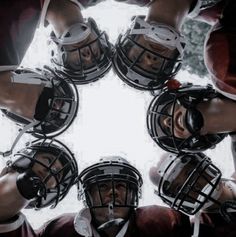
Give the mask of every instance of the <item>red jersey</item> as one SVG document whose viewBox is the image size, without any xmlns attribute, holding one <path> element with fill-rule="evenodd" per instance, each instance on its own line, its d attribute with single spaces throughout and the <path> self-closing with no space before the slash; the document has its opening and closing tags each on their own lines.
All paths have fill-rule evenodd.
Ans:
<svg viewBox="0 0 236 237">
<path fill-rule="evenodd" d="M 147 207 L 138 208 L 133 214 L 130 219 L 122 228 L 118 234 L 121 237 L 191 237 L 191 231 L 189 218 L 186 216 L 169 208 L 157 206 L 145 206 Z M 17 227 L 10 229 L 11 222 L 8 229 L 7 231 L 7 224 L 5 224 L 5 229 L 2 228 L 0 223 L 0 237 L 66 237 L 64 236 L 72 237 L 91 236 L 98 237 L 101 235 L 91 226 L 89 218 L 85 218 L 85 213 L 89 211 L 85 209 L 81 212 L 84 216 L 73 214 L 65 214 L 48 222 L 40 229 L 38 231 L 34 231 L 26 219 L 22 224 Z"/>
<path fill-rule="evenodd" d="M 202 213 L 202 218 L 200 228 L 200 233 L 199 237 L 235 237 L 236 235 L 236 229 L 235 222 L 228 223 L 222 218 L 220 214 L 214 213 L 215 214 L 211 213 L 205 214 L 207 213 Z"/>
<path fill-rule="evenodd" d="M 236 100 L 236 36 L 236 0 L 224 0 L 225 5 L 221 7 L 221 13 L 219 18 L 215 21 L 216 23 L 207 35 L 205 43 L 205 48 L 204 53 L 205 63 L 209 72 L 211 76 L 212 81 L 218 91 L 222 94 L 231 99 Z"/>
</svg>

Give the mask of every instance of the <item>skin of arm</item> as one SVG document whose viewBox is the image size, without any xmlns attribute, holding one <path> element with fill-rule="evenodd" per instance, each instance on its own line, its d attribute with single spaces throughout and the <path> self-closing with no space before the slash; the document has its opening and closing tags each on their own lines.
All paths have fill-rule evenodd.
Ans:
<svg viewBox="0 0 236 237">
<path fill-rule="evenodd" d="M 35 112 L 35 108 L 39 97 L 42 92 L 43 88 L 43 86 L 39 85 L 34 85 L 18 83 L 14 83 L 11 81 L 12 73 L 14 72 L 8 71 L 6 72 L 1 72 L 0 75 L 0 108 L 5 109 L 9 111 L 29 119 L 33 119 Z"/>
<path fill-rule="evenodd" d="M 20 210 L 26 206 L 28 202 L 29 201 L 22 197 L 17 188 L 16 183 L 17 176 L 20 175 L 16 172 L 9 172 L 0 177 L 0 222 L 3 222 L 14 216 L 18 213 L 20 212 Z"/>
</svg>

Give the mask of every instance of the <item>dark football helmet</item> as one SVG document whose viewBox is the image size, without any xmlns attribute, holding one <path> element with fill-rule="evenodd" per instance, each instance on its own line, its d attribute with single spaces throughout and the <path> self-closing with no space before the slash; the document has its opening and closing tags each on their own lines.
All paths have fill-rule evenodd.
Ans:
<svg viewBox="0 0 236 237">
<path fill-rule="evenodd" d="M 15 83 L 35 84 L 44 85 L 44 88 L 38 100 L 35 111 L 34 120 L 30 121 L 25 118 L 12 113 L 4 109 L 2 111 L 6 117 L 12 120 L 22 127 L 24 127 L 23 129 L 30 133 L 34 136 L 39 138 L 46 137 L 53 137 L 58 135 L 65 131 L 69 127 L 73 121 L 77 114 L 79 101 L 77 88 L 73 83 L 69 83 L 62 78 L 58 76 L 51 71 L 44 69 L 42 70 L 38 69 L 34 70 L 28 69 L 19 69 L 14 72 L 13 81 Z"/>
<path fill-rule="evenodd" d="M 46 192 L 45 197 L 38 197 L 30 201 L 27 208 L 41 208 L 46 207 L 51 205 L 51 208 L 54 208 L 67 194 L 72 186 L 77 182 L 78 174 L 77 162 L 76 161 L 73 154 L 71 152 L 64 144 L 57 140 L 45 139 L 37 139 L 32 142 L 27 144 L 25 148 L 15 153 L 13 157 L 13 161 L 10 160 L 9 165 L 12 169 L 18 171 L 16 172 L 22 173 L 30 169 L 31 170 L 37 165 L 38 169 L 41 169 L 46 174 L 42 181 L 45 186 Z M 47 182 L 53 177 L 55 184 L 53 187 L 47 188 Z M 60 163 L 60 168 L 55 169 L 54 164 L 59 161 Z M 41 155 L 45 157 L 42 159 L 38 158 Z"/>
<path fill-rule="evenodd" d="M 185 84 L 181 88 L 172 90 L 164 90 L 160 95 L 155 97 L 152 101 L 149 107 L 147 114 L 147 123 L 148 131 L 153 140 L 163 149 L 170 152 L 177 153 L 181 151 L 186 151 L 197 152 L 205 150 L 213 147 L 228 135 L 224 133 L 216 134 L 199 135 L 201 134 L 199 132 L 203 125 L 203 118 L 200 112 L 196 108 L 197 104 L 203 101 L 210 100 L 221 95 L 217 93 L 210 85 L 206 86 L 197 86 L 189 84 Z M 180 105 L 187 109 L 186 115 L 184 119 L 184 122 L 188 130 L 191 135 L 187 138 L 180 138 L 175 136 L 174 131 L 174 112 L 177 105 Z M 168 127 L 163 122 L 167 117 L 170 123 Z"/>
<path fill-rule="evenodd" d="M 221 179 L 221 171 L 211 162 L 210 158 L 206 156 L 202 153 L 182 153 L 177 155 L 171 154 L 160 162 L 157 168 L 157 173 L 156 182 L 158 179 L 158 189 L 156 192 L 166 204 L 175 209 L 189 215 L 193 215 L 203 208 L 206 208 L 214 203 L 218 204 L 217 198 L 219 198 L 219 193 L 216 188 Z"/>
<path fill-rule="evenodd" d="M 107 34 L 103 31 L 100 31 L 96 23 L 92 18 L 87 18 L 89 19 L 85 19 L 85 23 L 77 23 L 73 25 L 67 30 L 58 38 L 53 31 L 51 34 L 51 39 L 56 45 L 56 49 L 51 51 L 51 60 L 55 68 L 55 72 L 60 75 L 66 78 L 70 78 L 74 83 L 79 84 L 85 84 L 97 80 L 102 77 L 108 72 L 111 67 L 111 57 L 114 50 L 114 46 L 109 42 Z"/>
<path fill-rule="evenodd" d="M 113 62 L 114 70 L 121 79 L 129 85 L 142 90 L 156 90 L 162 88 L 167 80 L 171 78 L 177 73 L 180 68 L 182 63 L 183 51 L 185 46 L 185 42 L 183 36 L 173 28 L 167 25 L 159 23 L 149 23 L 144 20 L 144 16 L 137 16 L 132 19 L 131 27 L 127 30 L 125 34 L 120 34 L 117 41 L 116 46 L 115 44 L 116 51 L 113 58 Z M 166 56 L 163 52 L 163 48 L 172 52 L 171 55 Z M 150 68 L 145 66 L 144 62 L 148 60 L 151 62 Z M 139 42 L 142 36 L 144 38 L 143 42 Z"/>
<path fill-rule="evenodd" d="M 79 199 L 84 200 L 85 204 L 90 208 L 92 215 L 98 208 L 106 208 L 108 212 L 109 216 L 109 220 L 99 225 L 98 230 L 104 229 L 114 225 L 118 226 L 123 225 L 125 221 L 123 218 L 114 216 L 114 208 L 118 207 L 121 208 L 129 208 L 127 215 L 127 219 L 134 208 L 138 206 L 139 199 L 141 196 L 141 187 L 143 182 L 141 175 L 137 169 L 130 165 L 128 161 L 121 157 L 113 156 L 101 158 L 99 162 L 83 170 L 79 176 Z M 99 195 L 99 197 L 93 194 L 95 190 Z M 117 195 L 117 190 L 120 190 L 120 195 Z M 109 192 L 109 201 L 108 199 L 107 192 Z"/>
<path fill-rule="evenodd" d="M 90 194 L 90 190 L 92 185 L 96 185 L 99 191 L 101 183 L 107 182 L 111 182 L 112 184 L 113 193 L 114 193 L 114 185 L 116 181 L 121 181 L 126 183 L 126 191 L 127 195 L 132 192 L 132 198 L 128 200 L 128 198 L 125 203 L 121 204 L 117 204 L 115 199 L 115 195 L 113 194 L 113 198 L 112 202 L 114 206 L 121 207 L 127 207 L 136 208 L 138 205 L 139 199 L 141 196 L 141 188 L 143 181 L 140 172 L 136 168 L 129 164 L 127 160 L 121 157 L 115 156 L 107 157 L 101 158 L 99 162 L 95 164 L 90 166 L 82 171 L 79 176 L 79 197 L 83 199 L 86 203 L 89 208 L 93 208 L 108 207 L 108 204 L 104 203 L 104 200 L 101 199 L 99 205 L 94 205 L 92 197 Z"/>
</svg>

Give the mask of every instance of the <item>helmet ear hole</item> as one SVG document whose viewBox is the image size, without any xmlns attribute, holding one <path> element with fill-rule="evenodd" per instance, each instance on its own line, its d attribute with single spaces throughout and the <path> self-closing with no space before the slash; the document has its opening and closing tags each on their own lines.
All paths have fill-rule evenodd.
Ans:
<svg viewBox="0 0 236 237">
<path fill-rule="evenodd" d="M 164 191 L 166 195 L 170 194 L 169 190 L 170 186 L 171 183 L 169 181 L 165 180 L 163 184 L 163 191 Z"/>
<path fill-rule="evenodd" d="M 188 156 L 185 156 L 181 157 L 181 162 L 184 164 L 188 162 L 189 161 L 189 157 Z"/>
</svg>

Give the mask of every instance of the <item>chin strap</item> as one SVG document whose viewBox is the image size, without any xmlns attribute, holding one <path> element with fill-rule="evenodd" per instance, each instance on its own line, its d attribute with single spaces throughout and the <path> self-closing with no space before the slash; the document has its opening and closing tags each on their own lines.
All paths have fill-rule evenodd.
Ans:
<svg viewBox="0 0 236 237">
<path fill-rule="evenodd" d="M 108 228 L 112 226 L 120 226 L 124 224 L 125 220 L 122 218 L 114 218 L 114 205 L 111 203 L 109 203 L 108 206 L 108 214 L 109 220 L 106 222 L 100 225 L 97 229 L 99 230 L 103 230 Z"/>
<path fill-rule="evenodd" d="M 27 130 L 33 127 L 39 123 L 39 121 L 33 121 L 27 125 L 22 128 L 20 132 L 15 139 L 10 149 L 10 150 L 3 152 L 0 151 L 0 155 L 2 155 L 4 157 L 10 156 L 12 154 L 15 147 L 22 136 Z"/>
<path fill-rule="evenodd" d="M 198 237 L 199 236 L 200 222 L 200 218 L 201 212 L 200 211 L 198 212 L 194 215 L 194 228 L 192 237 Z"/>
</svg>

